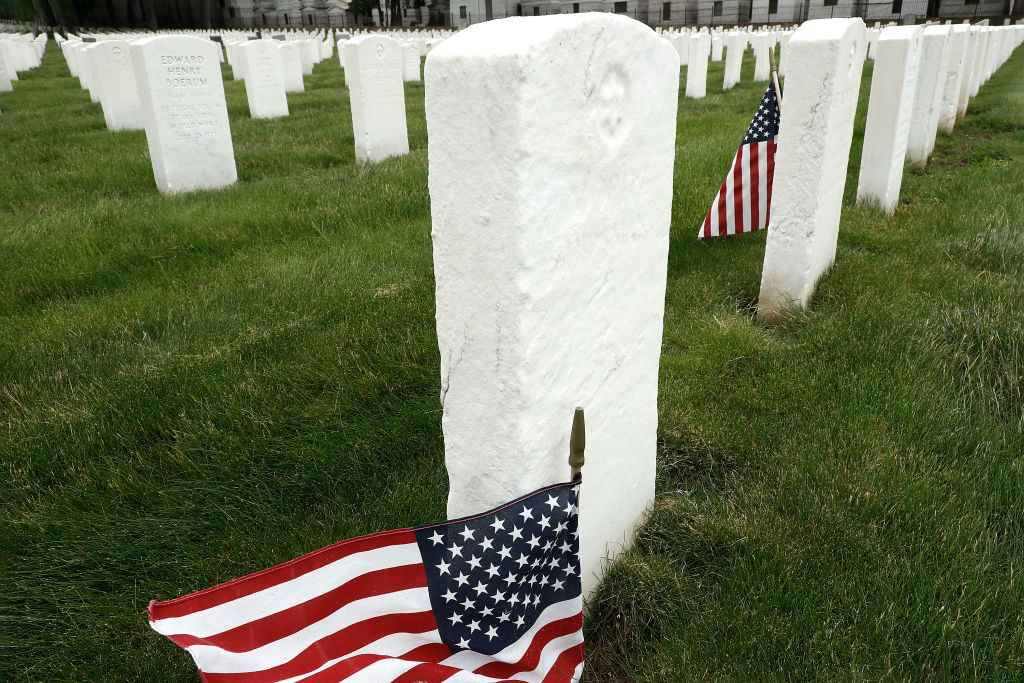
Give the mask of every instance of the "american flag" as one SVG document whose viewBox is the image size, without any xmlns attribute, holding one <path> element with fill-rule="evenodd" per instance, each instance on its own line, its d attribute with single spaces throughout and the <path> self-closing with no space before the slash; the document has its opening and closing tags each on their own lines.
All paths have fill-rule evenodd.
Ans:
<svg viewBox="0 0 1024 683">
<path fill-rule="evenodd" d="M 745 233 L 765 228 L 769 221 L 776 144 L 775 140 L 779 129 L 779 106 L 774 89 L 770 83 L 762 99 L 748 130 L 736 154 L 730 171 L 723 183 L 698 233 L 698 239 Z"/>
<path fill-rule="evenodd" d="M 289 562 L 188 596 L 149 605 L 150 626 L 189 652 L 207 683 L 287 681 L 369 683 L 501 682 L 546 683 L 577 681 L 583 670 L 582 598 L 577 527 L 579 477 L 573 482 L 549 486 L 483 514 L 432 525 L 378 533 L 340 542 Z"/>
</svg>

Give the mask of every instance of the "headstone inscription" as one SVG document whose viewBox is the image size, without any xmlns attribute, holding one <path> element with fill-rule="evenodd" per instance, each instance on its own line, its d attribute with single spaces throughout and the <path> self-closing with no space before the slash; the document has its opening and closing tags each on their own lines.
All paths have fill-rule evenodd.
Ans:
<svg viewBox="0 0 1024 683">
<path fill-rule="evenodd" d="M 132 62 L 142 105 L 146 133 L 157 187 L 164 194 L 223 187 L 235 183 L 237 175 L 224 92 L 216 46 L 209 41 L 194 36 L 166 35 L 142 38 L 131 45 Z"/>
<path fill-rule="evenodd" d="M 588 453 L 581 495 L 588 512 L 580 518 L 582 578 L 586 594 L 594 589 L 607 559 L 627 548 L 653 497 L 657 432 L 657 387 L 665 293 L 679 71 L 678 55 L 671 44 L 640 23 L 614 14 L 588 13 L 497 20 L 473 25 L 431 50 L 425 65 L 429 173 L 446 462 L 450 478 L 449 517 L 474 513 L 524 491 L 567 479 L 568 428 L 575 405 L 586 407 Z"/>
</svg>

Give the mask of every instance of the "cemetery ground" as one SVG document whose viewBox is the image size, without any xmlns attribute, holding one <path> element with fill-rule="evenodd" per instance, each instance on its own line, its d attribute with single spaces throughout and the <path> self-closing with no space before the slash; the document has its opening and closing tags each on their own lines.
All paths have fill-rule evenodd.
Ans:
<svg viewBox="0 0 1024 683">
<path fill-rule="evenodd" d="M 0 680 L 196 680 L 190 657 L 149 629 L 144 612 L 149 599 L 168 599 L 281 562 L 350 536 L 444 519 L 447 481 L 443 460 L 422 84 L 405 84 L 412 154 L 373 165 L 356 165 L 347 94 L 336 58 L 319 64 L 283 120 L 251 121 L 242 82 L 225 81 L 240 183 L 221 191 L 162 197 L 154 186 L 143 132 L 111 133 L 51 43 L 41 66 L 0 97 L 0 601 Z M 698 242 L 694 237 L 763 91 L 748 60 L 740 87 L 721 95 L 722 63 L 711 63 L 706 100 L 680 99 L 671 244 L 659 402 L 659 492 L 649 522 L 598 591 L 587 619 L 588 680 L 975 678 L 1024 678 L 1024 294 L 1024 51 L 1019 50 L 982 89 L 952 136 L 942 133 L 926 169 L 908 169 L 896 215 L 853 206 L 871 63 L 865 67 L 837 256 L 808 311 L 773 329 L 754 321 L 765 235 Z"/>
</svg>

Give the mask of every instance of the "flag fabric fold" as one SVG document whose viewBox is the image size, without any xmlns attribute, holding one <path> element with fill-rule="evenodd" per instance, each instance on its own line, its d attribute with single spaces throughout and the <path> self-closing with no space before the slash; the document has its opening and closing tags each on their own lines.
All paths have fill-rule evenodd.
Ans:
<svg viewBox="0 0 1024 683">
<path fill-rule="evenodd" d="M 769 224 L 772 186 L 780 111 L 774 87 L 771 83 L 765 93 L 744 138 L 734 158 L 730 171 L 726 177 L 698 232 L 698 239 L 746 233 L 765 228 Z"/>
<path fill-rule="evenodd" d="M 211 683 L 325 682 L 476 683 L 508 682 L 565 683 L 578 680 L 583 668 L 582 600 L 576 506 L 580 477 L 576 481 L 546 487 L 482 514 L 432 525 L 383 532 L 339 542 L 286 563 L 182 598 L 149 604 L 150 626 L 190 653 L 204 681 Z"/>
</svg>

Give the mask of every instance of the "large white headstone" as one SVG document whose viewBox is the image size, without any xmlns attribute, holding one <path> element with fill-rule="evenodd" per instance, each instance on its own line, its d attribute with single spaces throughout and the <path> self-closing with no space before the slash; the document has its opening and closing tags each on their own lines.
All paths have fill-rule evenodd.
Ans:
<svg viewBox="0 0 1024 683">
<path fill-rule="evenodd" d="M 5 66 L 5 73 L 8 80 L 13 81 L 19 80 L 18 73 L 19 62 L 12 41 L 4 40 L 0 39 L 0 60 Z M 71 50 L 75 47 L 71 45 Z"/>
<path fill-rule="evenodd" d="M 755 67 L 753 80 L 756 82 L 765 82 L 770 80 L 770 71 L 769 48 L 773 46 L 775 39 L 773 34 L 766 35 L 758 35 L 751 38 L 755 59 Z"/>
<path fill-rule="evenodd" d="M 788 62 L 788 48 L 790 37 L 790 33 L 784 33 L 779 36 L 779 48 L 777 66 L 777 75 L 781 78 L 785 76 Z"/>
<path fill-rule="evenodd" d="M 946 132 L 952 132 L 956 121 L 961 87 L 968 53 L 969 41 L 969 27 L 962 24 L 950 26 L 951 30 L 947 69 L 942 87 L 942 97 L 939 115 L 939 127 Z"/>
<path fill-rule="evenodd" d="M 237 175 L 217 48 L 211 41 L 191 36 L 172 35 L 142 38 L 131 45 L 132 61 L 144 115 L 146 133 L 157 186 L 162 193 L 173 193 L 222 187 L 235 183 Z"/>
<path fill-rule="evenodd" d="M 86 77 L 86 86 L 90 96 L 91 102 L 98 104 L 101 102 L 101 85 L 97 69 L 95 56 L 99 43 L 87 43 L 82 48 L 81 53 L 83 60 L 83 73 Z"/>
<path fill-rule="evenodd" d="M 731 34 L 727 34 L 726 40 L 728 41 L 727 50 L 725 58 L 725 66 L 723 80 L 723 91 L 729 90 L 736 86 L 740 81 L 743 54 L 747 44 L 747 39 L 745 34 L 737 31 Z"/>
<path fill-rule="evenodd" d="M 775 163 L 771 216 L 767 239 L 757 317 L 771 322 L 793 307 L 806 307 L 819 278 L 834 263 L 840 215 L 862 69 L 866 51 L 866 32 L 862 19 L 815 19 L 804 23 L 792 34 L 788 50 L 789 62 Z"/>
<path fill-rule="evenodd" d="M 671 39 L 671 42 L 678 54 L 679 58 L 680 66 L 688 66 L 689 46 L 689 34 L 687 33 L 675 34 Z"/>
<path fill-rule="evenodd" d="M 421 81 L 421 68 L 420 51 L 417 45 L 403 45 L 403 80 L 406 82 L 417 82 Z"/>
<path fill-rule="evenodd" d="M 586 407 L 587 461 L 583 471 L 581 550 L 584 591 L 592 590 L 603 570 L 603 560 L 627 548 L 654 494 L 658 376 L 665 293 L 679 74 L 678 55 L 669 43 L 638 22 L 603 12 L 499 20 L 472 25 L 429 53 L 425 69 L 431 200 L 446 461 L 450 479 L 449 516 L 476 513 L 551 482 L 566 481 L 569 427 L 575 405 Z"/>
<path fill-rule="evenodd" d="M 878 40 L 865 128 L 857 195 L 858 202 L 877 205 L 887 212 L 892 212 L 898 202 L 918 75 L 923 29 L 919 26 L 885 27 Z"/>
<path fill-rule="evenodd" d="M 98 82 L 105 122 L 109 130 L 143 130 L 145 123 L 128 42 L 117 40 L 97 42 L 90 52 L 90 58 L 95 64 L 94 74 Z"/>
<path fill-rule="evenodd" d="M 686 96 L 692 98 L 702 98 L 706 96 L 706 86 L 708 62 L 711 46 L 711 36 L 704 32 L 699 32 L 692 35 L 689 40 L 689 51 L 686 81 Z"/>
<path fill-rule="evenodd" d="M 285 89 L 285 80 L 282 56 L 278 46 L 278 41 L 268 40 L 256 40 L 248 42 L 240 47 L 241 57 L 245 64 L 245 85 L 251 118 L 271 118 L 287 116 L 289 112 Z"/>
<path fill-rule="evenodd" d="M 0 92 L 8 92 L 13 90 L 11 74 L 14 69 L 9 69 L 4 58 L 4 52 L 0 49 Z"/>
<path fill-rule="evenodd" d="M 964 64 L 964 68 L 958 101 L 957 112 L 958 117 L 964 117 L 966 113 L 971 94 L 973 76 L 980 55 L 981 41 L 981 27 L 970 27 L 968 35 L 968 47 Z"/>
<path fill-rule="evenodd" d="M 409 152 L 403 81 L 403 50 L 398 41 L 383 35 L 367 35 L 352 39 L 344 46 L 347 79 L 349 84 L 356 158 L 360 162 L 377 161 Z"/>
<path fill-rule="evenodd" d="M 285 89 L 286 93 L 291 93 L 304 92 L 304 84 L 301 60 L 300 57 L 300 49 L 295 42 L 282 42 L 274 41 L 278 43 L 278 49 L 281 55 L 282 65 L 285 82 Z"/>
<path fill-rule="evenodd" d="M 934 147 L 948 63 L 951 27 L 943 25 L 925 27 L 922 39 L 920 63 L 906 150 L 906 160 L 921 165 L 925 164 Z"/>
</svg>

